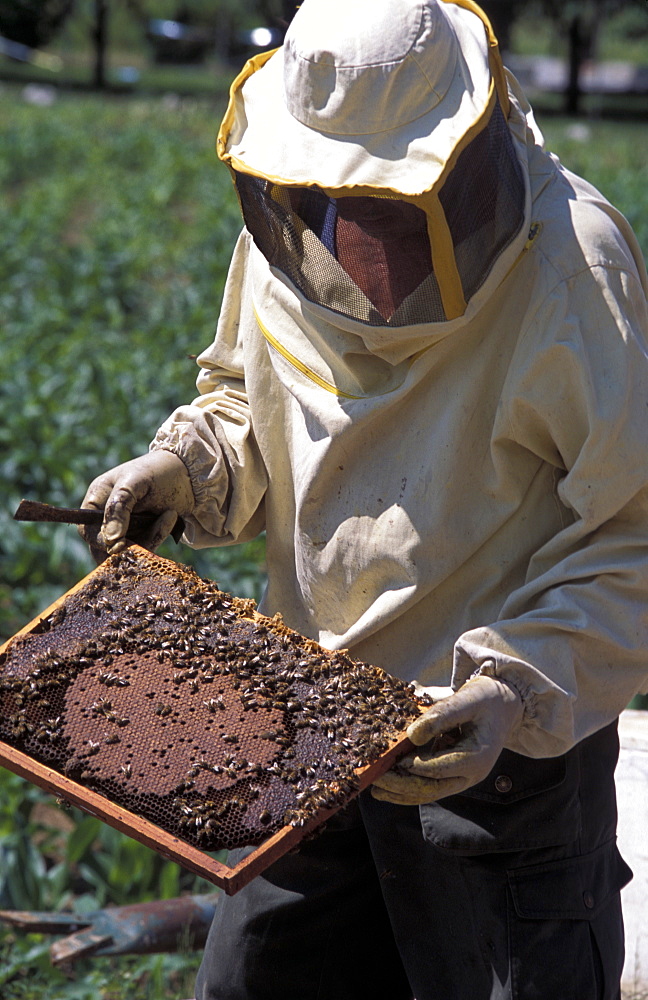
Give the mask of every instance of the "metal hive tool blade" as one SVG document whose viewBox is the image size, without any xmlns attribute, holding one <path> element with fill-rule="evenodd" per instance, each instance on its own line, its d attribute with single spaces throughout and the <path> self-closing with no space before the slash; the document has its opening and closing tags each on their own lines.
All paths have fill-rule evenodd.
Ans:
<svg viewBox="0 0 648 1000">
<path fill-rule="evenodd" d="M 413 747 L 402 731 L 424 706 L 407 685 L 378 668 L 354 662 L 343 652 L 330 652 L 287 628 L 279 617 L 269 619 L 257 614 L 253 602 L 231 597 L 185 567 L 135 546 L 109 559 L 0 648 L 0 763 L 233 893 L 297 843 Z M 237 867 L 228 868 L 209 853 L 246 845 L 256 847 Z"/>
</svg>

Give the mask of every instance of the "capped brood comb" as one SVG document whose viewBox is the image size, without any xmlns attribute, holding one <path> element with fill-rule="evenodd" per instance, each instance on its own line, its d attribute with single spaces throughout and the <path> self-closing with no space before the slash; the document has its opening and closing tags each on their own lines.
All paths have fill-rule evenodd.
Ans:
<svg viewBox="0 0 648 1000">
<path fill-rule="evenodd" d="M 379 668 L 353 662 L 344 652 L 330 652 L 287 628 L 279 618 L 267 619 L 256 613 L 253 602 L 231 597 L 189 569 L 134 546 L 111 558 L 0 649 L 0 763 L 233 892 L 278 857 L 395 762 L 411 745 L 401 733 L 422 708 L 410 687 Z M 247 845 L 260 845 L 243 863 L 231 870 L 205 853 Z"/>
</svg>

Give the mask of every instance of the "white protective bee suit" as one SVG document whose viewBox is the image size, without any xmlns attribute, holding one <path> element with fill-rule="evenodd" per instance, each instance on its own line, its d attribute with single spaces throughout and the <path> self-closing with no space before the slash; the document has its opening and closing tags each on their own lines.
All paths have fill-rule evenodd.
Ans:
<svg viewBox="0 0 648 1000">
<path fill-rule="evenodd" d="M 268 615 L 280 611 L 290 626 L 332 648 L 344 648 L 409 680 L 458 686 L 487 659 L 524 695 L 525 721 L 514 749 L 533 756 L 556 755 L 616 717 L 641 685 L 646 673 L 648 558 L 648 369 L 646 361 L 646 275 L 640 251 L 627 222 L 600 194 L 548 155 L 514 79 L 507 77 L 507 95 L 494 101 L 494 124 L 477 135 L 478 153 L 499 142 L 505 99 L 514 164 L 505 179 L 514 194 L 491 188 L 470 141 L 461 164 L 458 228 L 489 219 L 456 248 L 462 286 L 474 279 L 469 267 L 480 268 L 473 294 L 446 319 L 436 288 L 427 294 L 419 285 L 386 322 L 321 243 L 292 281 L 279 261 L 271 265 L 245 229 L 234 253 L 215 343 L 200 356 L 199 398 L 176 411 L 161 428 L 152 447 L 176 451 L 189 470 L 197 503 L 185 536 L 194 547 L 235 542 L 267 530 L 268 589 L 260 609 Z M 280 173 L 299 186 L 323 177 L 318 187 L 363 190 L 344 157 L 339 163 L 313 149 L 308 163 L 291 163 L 291 146 L 268 124 L 263 101 L 275 98 L 264 78 L 279 56 L 254 60 L 239 81 L 218 143 L 222 158 L 236 166 L 239 189 Z M 430 168 L 422 153 L 409 178 L 398 159 L 386 181 L 373 157 L 356 172 L 383 193 L 400 178 L 407 195 L 429 180 Z M 390 119 L 394 94 L 375 85 L 371 108 L 378 122 Z M 248 142 L 245 126 L 256 114 L 261 121 L 260 153 Z M 254 210 L 256 193 L 243 202 L 248 224 L 264 230 Z M 434 167 L 451 184 L 456 151 Z M 317 241 L 306 227 L 292 239 Z M 347 291 L 357 299 L 345 310 Z M 433 305 L 440 315 L 425 322 Z M 494 256 L 493 234 L 502 248 Z"/>
<path fill-rule="evenodd" d="M 622 955 L 617 891 L 629 875 L 614 848 L 614 719 L 645 682 L 648 641 L 648 436 L 647 279 L 639 247 L 626 221 L 599 193 L 548 154 L 516 81 L 503 70 L 490 26 L 471 0 L 406 0 L 324 4 L 305 0 L 280 51 L 251 60 L 234 84 L 217 151 L 232 170 L 246 225 L 234 253 L 215 342 L 200 357 L 199 398 L 175 411 L 159 430 L 152 447 L 179 455 L 189 472 L 196 503 L 185 533 L 192 546 L 227 544 L 267 531 L 268 587 L 260 608 L 308 636 L 422 684 L 460 686 L 477 671 L 505 679 L 521 696 L 525 714 L 506 749 L 507 779 L 472 793 L 414 809 L 364 799 L 363 816 L 373 855 L 390 877 L 381 887 L 408 987 L 355 985 L 350 967 L 328 987 L 269 971 L 261 938 L 283 968 L 276 937 L 267 930 L 290 898 L 309 898 L 288 860 L 223 906 L 199 980 L 200 1000 L 269 997 L 415 997 L 466 1000 L 614 1000 Z M 446 936 L 433 946 L 423 887 L 442 887 L 446 877 L 445 919 L 453 922 L 451 896 L 478 908 L 470 945 L 453 924 L 458 958 Z M 507 882 L 513 926 L 546 921 L 533 948 L 506 937 L 501 899 L 492 887 L 495 868 Z M 569 968 L 581 953 L 579 974 L 550 971 L 539 957 L 562 941 Z M 443 873 L 416 855 L 422 831 L 427 847 L 447 858 Z M 498 795 L 513 804 L 500 832 L 494 805 Z M 426 930 L 419 944 L 407 916 L 414 906 Z M 326 851 L 324 836 L 302 858 Z M 546 902 L 555 890 L 564 891 L 564 904 Z M 485 973 L 486 937 L 495 957 Z M 317 961 L 300 938 L 305 963 Z M 601 888 L 590 907 L 588 885 Z M 299 923 L 317 919 L 306 909 Z"/>
</svg>

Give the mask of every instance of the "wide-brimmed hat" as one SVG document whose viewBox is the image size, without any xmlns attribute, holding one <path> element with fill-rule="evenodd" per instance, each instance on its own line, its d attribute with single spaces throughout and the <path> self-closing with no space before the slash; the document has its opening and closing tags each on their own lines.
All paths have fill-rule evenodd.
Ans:
<svg viewBox="0 0 648 1000">
<path fill-rule="evenodd" d="M 290 185 L 314 185 L 343 194 L 345 189 L 394 192 L 413 197 L 434 189 L 470 139 L 485 126 L 498 97 L 507 115 L 506 84 L 495 38 L 487 18 L 473 0 L 303 0 L 280 49 L 251 59 L 231 87 L 230 102 L 218 139 L 218 155 L 235 170 Z"/>
</svg>

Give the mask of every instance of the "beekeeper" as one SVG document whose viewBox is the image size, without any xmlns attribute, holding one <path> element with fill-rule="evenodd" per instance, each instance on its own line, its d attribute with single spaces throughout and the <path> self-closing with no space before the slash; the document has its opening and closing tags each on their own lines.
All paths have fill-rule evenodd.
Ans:
<svg viewBox="0 0 648 1000">
<path fill-rule="evenodd" d="M 322 834 L 220 905 L 197 984 L 198 1000 L 615 1000 L 624 951 L 619 891 L 631 874 L 615 848 L 616 717 L 645 680 L 648 614 L 648 379 L 645 269 L 629 224 L 599 193 L 548 154 L 516 81 L 503 69 L 489 21 L 472 0 L 304 0 L 279 51 L 253 58 L 235 82 L 218 141 L 219 156 L 231 169 L 245 223 L 233 257 L 215 342 L 200 356 L 199 398 L 175 411 L 159 430 L 149 454 L 115 468 L 92 483 L 84 503 L 107 510 L 100 537 L 83 530 L 98 556 L 123 547 L 132 508 L 161 514 L 146 544 L 157 546 L 180 512 L 191 546 L 230 544 L 267 531 L 268 586 L 260 608 L 306 635 L 437 691 L 442 699 L 408 730 L 420 751 L 380 780 Z M 431 737 L 459 725 L 464 736 L 453 750 L 430 754 Z"/>
</svg>

